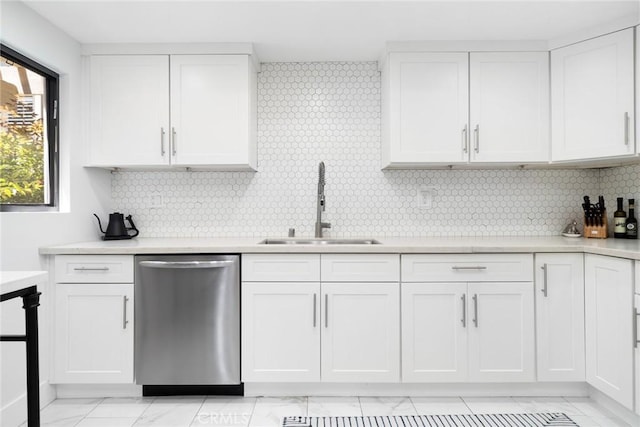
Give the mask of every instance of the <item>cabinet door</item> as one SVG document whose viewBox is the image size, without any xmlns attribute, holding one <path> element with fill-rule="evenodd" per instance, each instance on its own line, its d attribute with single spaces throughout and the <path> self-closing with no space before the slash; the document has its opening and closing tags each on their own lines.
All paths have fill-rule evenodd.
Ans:
<svg viewBox="0 0 640 427">
<path fill-rule="evenodd" d="M 402 341 L 402 382 L 451 382 L 467 380 L 467 329 L 469 325 L 467 314 L 467 283 L 401 283 Z"/>
<path fill-rule="evenodd" d="M 253 111 L 255 104 L 255 79 L 250 58 L 246 55 L 171 55 L 171 106 L 172 140 L 171 152 L 173 164 L 189 166 L 207 165 L 255 167 L 255 115 Z"/>
<path fill-rule="evenodd" d="M 122 55 L 107 55 L 105 56 L 91 56 L 90 61 L 90 91 L 88 132 L 89 136 L 89 156 L 88 165 L 93 166 L 142 166 L 165 165 L 169 163 L 168 141 L 169 125 L 169 60 L 167 55 Z"/>
<path fill-rule="evenodd" d="M 399 283 L 322 283 L 322 380 L 332 382 L 398 382 L 400 350 L 399 345 Z"/>
<path fill-rule="evenodd" d="M 408 165 L 420 163 L 465 163 L 468 159 L 467 135 L 468 111 L 468 53 L 391 53 L 389 57 L 389 66 L 388 95 L 385 100 L 389 121 L 385 137 L 386 145 L 383 149 L 383 167 L 397 165 Z"/>
<path fill-rule="evenodd" d="M 585 307 L 586 329 L 586 375 L 588 383 L 630 409 L 633 409 L 633 353 L 632 332 L 633 290 L 632 261 L 618 258 L 586 254 L 585 259 Z"/>
<path fill-rule="evenodd" d="M 635 329 L 635 334 L 634 338 L 636 375 L 635 380 L 635 391 L 636 401 L 635 406 L 637 415 L 640 415 L 640 334 L 640 294 L 635 294 L 635 308 L 634 315 Z M 637 286 L 640 279 L 639 262 L 636 262 L 636 282 Z"/>
<path fill-rule="evenodd" d="M 278 283 L 242 282 L 242 379 L 246 382 L 316 382 L 320 380 L 320 283 L 298 282 Z"/>
<path fill-rule="evenodd" d="M 472 138 L 471 162 L 549 162 L 549 52 L 491 52 L 491 53 L 470 53 L 470 130 Z"/>
<path fill-rule="evenodd" d="M 536 255 L 535 271 L 537 348 L 537 372 L 539 381 L 585 381 L 584 305 L 584 281 L 583 254 L 540 254 Z"/>
<path fill-rule="evenodd" d="M 636 48 L 635 57 L 636 61 L 635 66 L 636 97 L 635 112 L 635 131 L 634 136 L 636 139 L 635 144 L 636 150 L 636 154 L 640 156 L 640 137 L 637 136 L 640 135 L 640 26 L 636 26 L 635 29 L 636 38 L 635 43 Z M 640 396 L 640 386 L 636 394 Z M 637 412 L 640 413 L 640 402 L 639 405 Z M 638 398 L 640 401 L 640 397 Z"/>
<path fill-rule="evenodd" d="M 621 31 L 551 51 L 552 144 L 552 160 L 569 160 L 599 158 L 634 154 L 634 75 L 633 28 Z"/>
<path fill-rule="evenodd" d="M 133 348 L 134 328 L 133 320 L 134 294 L 133 284 L 56 284 L 55 331 L 55 364 L 54 383 L 132 383 L 134 358 Z"/>
<path fill-rule="evenodd" d="M 470 283 L 468 287 L 470 324 L 468 329 L 469 337 L 469 382 L 522 382 L 535 380 L 534 312 L 533 287 L 532 282 L 488 282 L 486 283 Z"/>
</svg>

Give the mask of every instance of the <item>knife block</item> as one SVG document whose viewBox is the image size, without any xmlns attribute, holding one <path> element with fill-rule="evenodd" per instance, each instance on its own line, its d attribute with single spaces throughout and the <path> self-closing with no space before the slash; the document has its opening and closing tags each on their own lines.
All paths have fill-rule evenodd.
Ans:
<svg viewBox="0 0 640 427">
<path fill-rule="evenodd" d="M 584 224 L 584 238 L 590 238 L 607 239 L 607 228 L 608 223 L 606 214 L 605 210 L 603 217 L 603 226 L 590 226 L 586 224 L 586 218 Z"/>
</svg>

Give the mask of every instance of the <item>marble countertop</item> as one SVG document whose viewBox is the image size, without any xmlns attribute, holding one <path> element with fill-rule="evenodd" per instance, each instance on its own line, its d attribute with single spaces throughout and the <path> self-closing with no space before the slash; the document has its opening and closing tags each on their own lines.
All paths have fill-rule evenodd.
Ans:
<svg viewBox="0 0 640 427">
<path fill-rule="evenodd" d="M 39 252 L 43 255 L 78 254 L 149 254 L 172 253 L 510 253 L 553 252 L 584 252 L 640 260 L 640 240 L 565 238 L 567 237 L 515 237 L 422 237 L 418 238 L 398 237 L 374 237 L 381 243 L 372 245 L 269 245 L 259 244 L 264 238 L 247 237 L 237 238 L 142 238 L 118 241 L 95 241 L 74 243 L 40 248 Z"/>
<path fill-rule="evenodd" d="M 0 293 L 3 294 L 45 282 L 48 277 L 48 273 L 45 271 L 0 271 Z"/>
</svg>

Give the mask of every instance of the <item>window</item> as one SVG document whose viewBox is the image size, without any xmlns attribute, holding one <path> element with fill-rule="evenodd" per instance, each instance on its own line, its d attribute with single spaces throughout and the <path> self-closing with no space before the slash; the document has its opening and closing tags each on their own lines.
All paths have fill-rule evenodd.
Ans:
<svg viewBox="0 0 640 427">
<path fill-rule="evenodd" d="M 58 113 L 58 74 L 48 69 L 28 58 L 0 44 L 0 78 L 1 82 L 0 101 L 0 211 L 32 211 L 53 210 L 58 204 Z"/>
</svg>

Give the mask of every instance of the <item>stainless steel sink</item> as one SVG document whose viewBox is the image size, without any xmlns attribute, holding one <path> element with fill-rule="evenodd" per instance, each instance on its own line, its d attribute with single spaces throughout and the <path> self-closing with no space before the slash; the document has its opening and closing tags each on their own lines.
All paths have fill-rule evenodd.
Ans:
<svg viewBox="0 0 640 427">
<path fill-rule="evenodd" d="M 339 239 L 321 238 L 317 239 L 311 238 L 283 238 L 281 239 L 266 239 L 259 242 L 259 244 L 274 245 L 363 245 L 380 244 L 380 242 L 374 239 Z"/>
</svg>

